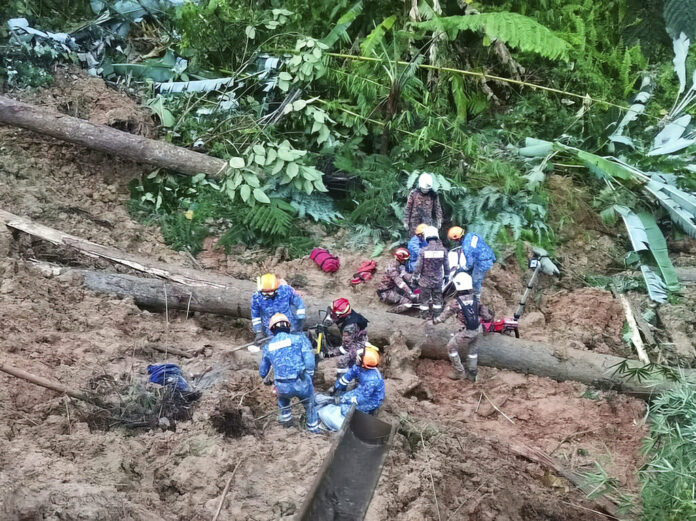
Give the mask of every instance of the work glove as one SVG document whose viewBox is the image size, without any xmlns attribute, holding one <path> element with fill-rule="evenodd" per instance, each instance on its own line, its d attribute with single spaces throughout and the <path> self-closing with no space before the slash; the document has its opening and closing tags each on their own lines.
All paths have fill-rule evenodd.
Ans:
<svg viewBox="0 0 696 521">
<path fill-rule="evenodd" d="M 408 297 L 410 301 L 415 303 L 419 301 L 418 296 L 413 293 L 410 293 L 408 296 Z"/>
<path fill-rule="evenodd" d="M 258 343 L 265 338 L 265 334 L 261 331 L 260 331 L 255 334 L 254 342 L 258 344 Z"/>
<path fill-rule="evenodd" d="M 266 376 L 263 381 L 263 384 L 267 386 L 273 385 L 274 381 L 273 377 L 270 374 Z"/>
</svg>

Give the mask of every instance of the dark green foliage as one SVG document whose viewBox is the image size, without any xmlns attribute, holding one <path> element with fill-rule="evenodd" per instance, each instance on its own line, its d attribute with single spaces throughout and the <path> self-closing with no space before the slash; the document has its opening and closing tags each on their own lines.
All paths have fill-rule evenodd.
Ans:
<svg viewBox="0 0 696 521">
<path fill-rule="evenodd" d="M 664 17 L 667 31 L 672 38 L 678 39 L 682 31 L 692 42 L 696 37 L 696 0 L 664 0 Z"/>
<path fill-rule="evenodd" d="M 696 519 L 696 495 L 694 491 L 696 480 L 696 389 L 693 383 L 681 382 L 673 390 L 663 393 L 652 402 L 649 412 L 650 422 L 650 434 L 644 439 L 644 452 L 649 455 L 649 461 L 640 471 L 642 486 L 641 496 L 643 509 L 642 519 L 653 521 L 679 521 Z"/>
</svg>

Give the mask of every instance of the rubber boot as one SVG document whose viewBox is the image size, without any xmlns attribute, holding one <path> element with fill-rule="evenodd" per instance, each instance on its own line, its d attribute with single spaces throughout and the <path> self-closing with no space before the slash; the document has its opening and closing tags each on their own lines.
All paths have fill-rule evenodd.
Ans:
<svg viewBox="0 0 696 521">
<path fill-rule="evenodd" d="M 467 369 L 466 372 L 466 379 L 474 383 L 476 383 L 477 379 L 477 370 L 471 370 Z"/>
<path fill-rule="evenodd" d="M 452 380 L 462 380 L 465 376 L 465 369 L 462 364 L 460 357 L 458 353 L 450 353 L 449 357 L 452 363 L 453 369 L 451 373 L 448 378 Z"/>
<path fill-rule="evenodd" d="M 402 304 L 396 306 L 392 308 L 389 312 L 394 313 L 403 313 L 410 309 L 411 309 L 412 305 L 410 304 Z"/>
<path fill-rule="evenodd" d="M 419 318 L 423 319 L 424 320 L 429 320 L 431 317 L 431 313 L 430 309 L 420 309 L 419 314 Z"/>
</svg>

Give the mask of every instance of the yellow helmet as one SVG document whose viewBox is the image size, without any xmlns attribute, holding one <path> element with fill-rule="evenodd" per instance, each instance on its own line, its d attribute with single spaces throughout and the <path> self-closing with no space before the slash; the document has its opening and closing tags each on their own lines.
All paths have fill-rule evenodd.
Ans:
<svg viewBox="0 0 696 521">
<path fill-rule="evenodd" d="M 415 234 L 418 235 L 422 235 L 425 231 L 427 227 L 427 224 L 423 223 L 421 223 L 416 227 Z"/>
<path fill-rule="evenodd" d="M 464 233 L 464 231 L 462 227 L 456 226 L 454 226 L 449 229 L 447 236 L 449 240 L 459 240 L 463 237 Z"/>
<path fill-rule="evenodd" d="M 290 323 L 286 315 L 279 313 L 275 313 L 271 318 L 269 322 L 269 329 L 273 332 L 274 328 L 280 325 L 285 324 L 289 329 Z"/>
<path fill-rule="evenodd" d="M 267 296 L 272 296 L 276 292 L 280 285 L 278 280 L 275 274 L 267 273 L 258 279 L 257 286 L 259 291 L 263 294 Z"/>
<path fill-rule="evenodd" d="M 376 348 L 366 347 L 363 353 L 361 358 L 362 366 L 365 368 L 373 368 L 378 366 L 380 362 L 380 356 L 378 351 Z"/>
</svg>

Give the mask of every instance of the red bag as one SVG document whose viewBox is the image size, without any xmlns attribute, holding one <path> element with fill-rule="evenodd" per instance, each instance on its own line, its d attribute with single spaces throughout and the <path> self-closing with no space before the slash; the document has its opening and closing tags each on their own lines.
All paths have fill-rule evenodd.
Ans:
<svg viewBox="0 0 696 521">
<path fill-rule="evenodd" d="M 309 256 L 323 271 L 328 273 L 335 272 L 340 268 L 340 261 L 338 257 L 331 255 L 326 249 L 320 248 L 314 248 Z"/>
<path fill-rule="evenodd" d="M 376 270 L 377 264 L 373 259 L 368 261 L 363 261 L 359 267 L 358 270 L 350 281 L 352 285 L 357 285 L 361 283 L 371 279 L 373 275 Z"/>
</svg>

